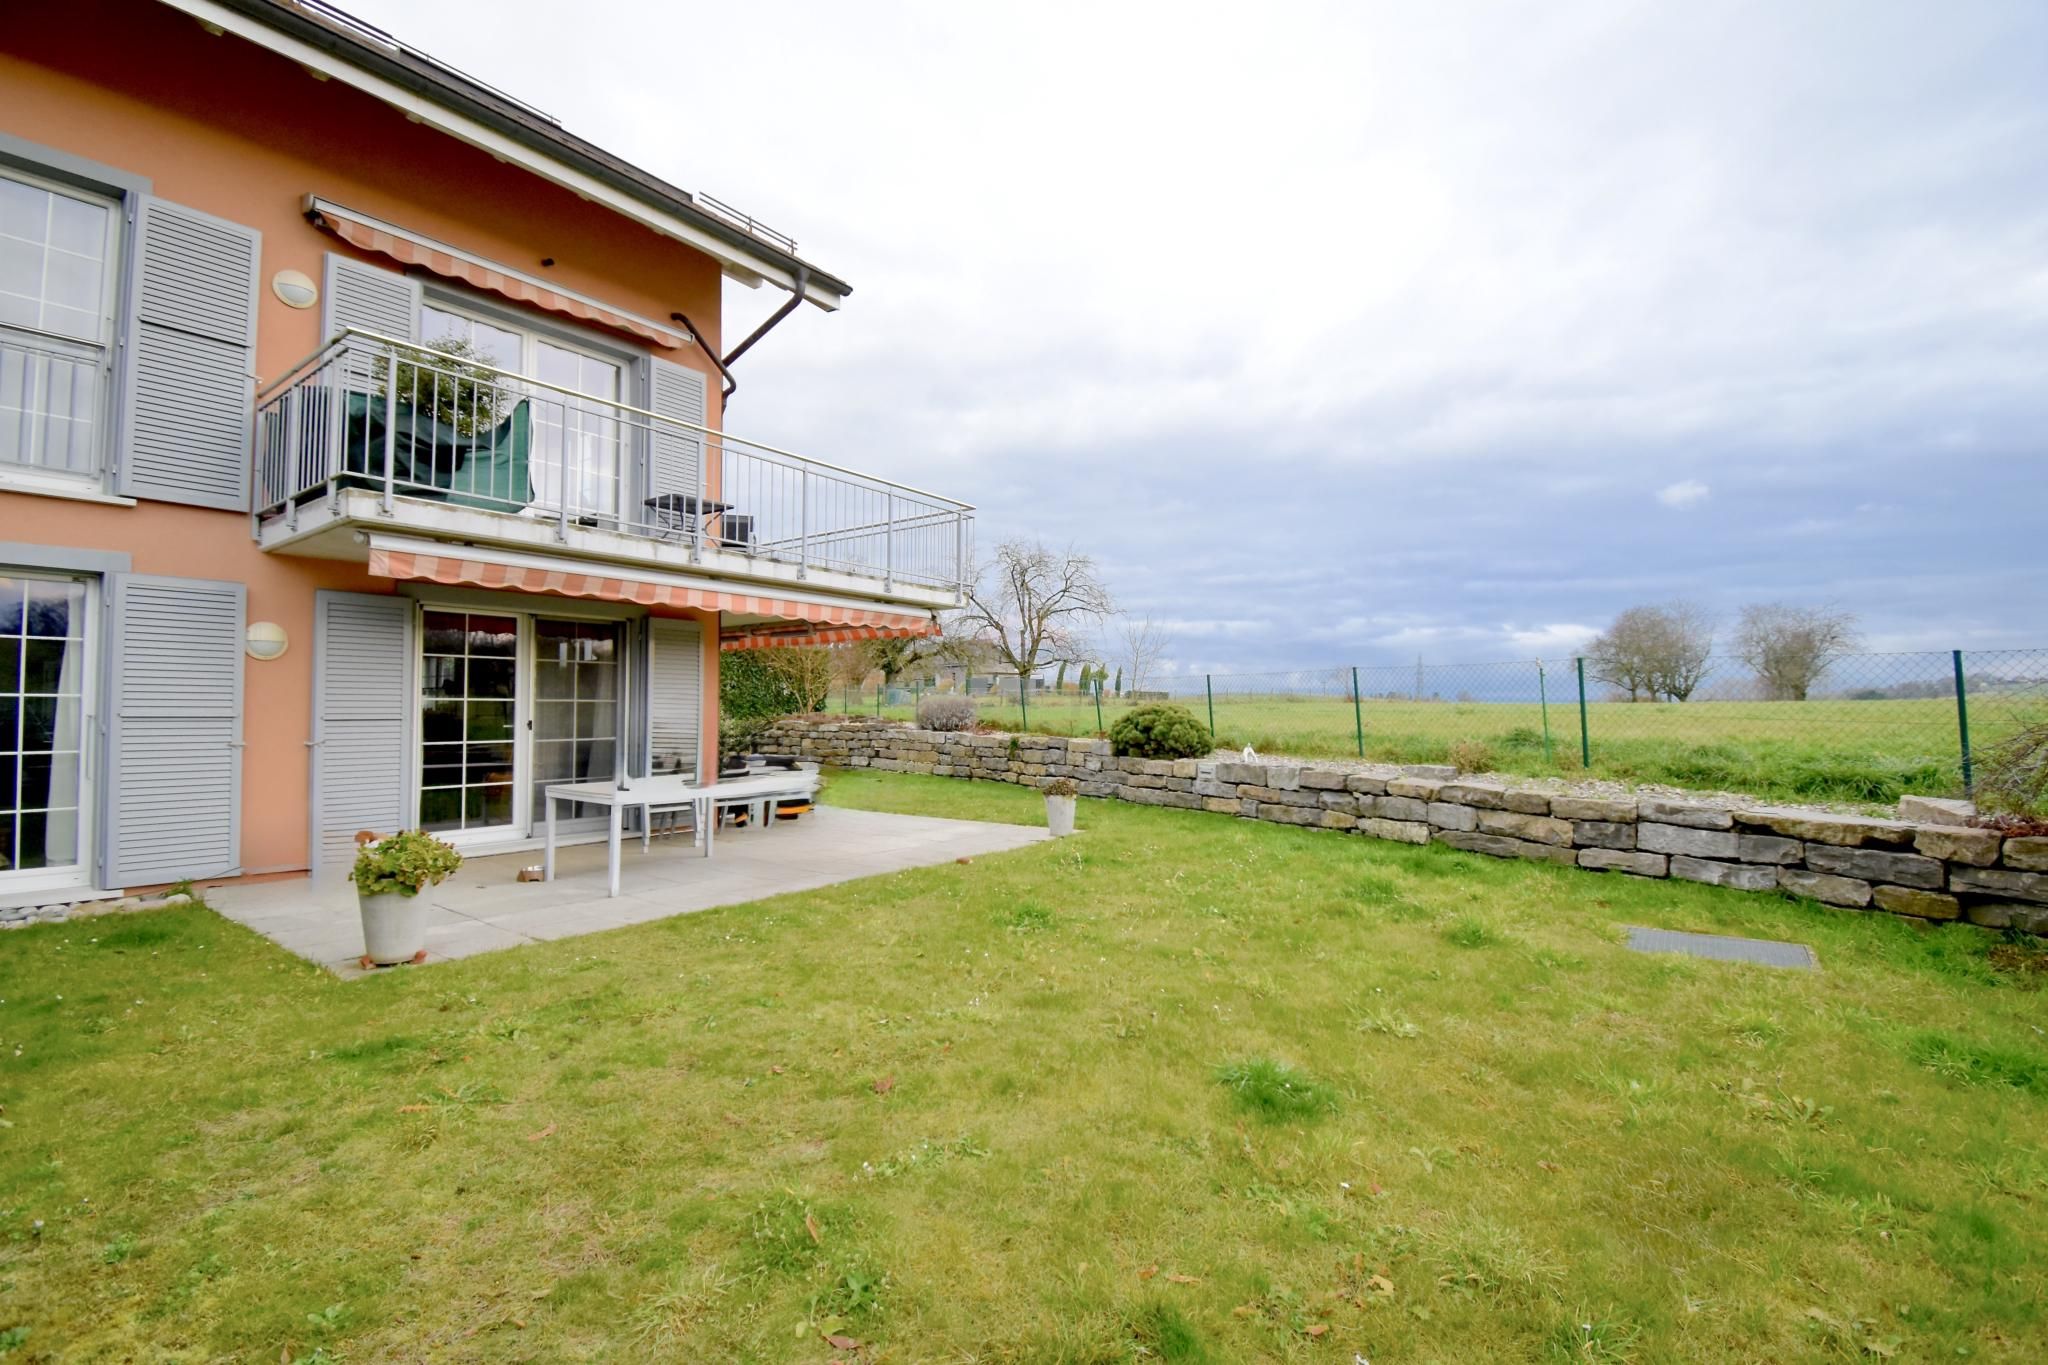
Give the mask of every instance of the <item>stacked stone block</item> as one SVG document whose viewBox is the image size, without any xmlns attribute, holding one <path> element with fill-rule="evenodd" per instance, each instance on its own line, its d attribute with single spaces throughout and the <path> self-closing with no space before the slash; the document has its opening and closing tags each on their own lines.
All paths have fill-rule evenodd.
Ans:
<svg viewBox="0 0 2048 1365">
<path fill-rule="evenodd" d="M 1476 853 L 1652 878 L 1669 878 L 1755 891 L 1782 890 L 1845 908 L 2048 933 L 2048 837 L 2006 837 L 1996 830 L 1760 805 L 1734 808 L 1668 797 L 1609 797 L 1554 793 L 1461 777 L 1435 764 L 1354 770 L 1283 763 L 1117 758 L 1105 740 L 1029 735 L 933 732 L 885 721 L 851 719 L 835 723 L 783 723 L 770 732 L 765 747 L 837 765 L 1041 786 L 1055 777 L 1071 778 L 1085 796 L 1201 811 L 1416 844 L 1434 842 Z"/>
</svg>

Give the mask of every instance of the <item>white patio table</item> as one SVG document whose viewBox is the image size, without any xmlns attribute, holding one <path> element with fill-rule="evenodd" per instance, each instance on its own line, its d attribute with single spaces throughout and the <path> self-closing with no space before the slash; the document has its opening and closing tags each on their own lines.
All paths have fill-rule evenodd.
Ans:
<svg viewBox="0 0 2048 1365">
<path fill-rule="evenodd" d="M 748 776 L 701 785 L 686 777 L 671 775 L 630 779 L 624 787 L 614 781 L 548 785 L 544 790 L 546 829 L 543 880 L 554 880 L 557 833 L 556 806 L 563 801 L 608 807 L 609 897 L 620 895 L 622 817 L 624 810 L 638 808 L 644 812 L 687 805 L 693 807 L 695 838 L 706 857 L 711 857 L 717 807 L 743 803 L 756 810 L 755 824 L 764 830 L 769 824 L 773 805 L 778 801 L 814 795 L 819 779 L 815 768 L 762 771 Z M 642 815 L 642 850 L 648 846 L 651 820 Z"/>
</svg>

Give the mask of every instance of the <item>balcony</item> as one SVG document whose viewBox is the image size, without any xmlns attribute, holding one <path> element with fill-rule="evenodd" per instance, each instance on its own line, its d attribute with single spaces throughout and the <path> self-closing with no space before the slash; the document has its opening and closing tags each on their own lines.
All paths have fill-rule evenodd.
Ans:
<svg viewBox="0 0 2048 1365">
<path fill-rule="evenodd" d="M 498 546 L 829 591 L 937 608 L 956 604 L 972 571 L 972 505 L 757 443 L 650 410 L 490 367 L 471 359 L 351 329 L 257 395 L 253 478 L 255 534 L 265 549 L 326 557 L 360 557 L 365 531 L 397 531 L 442 541 Z"/>
</svg>

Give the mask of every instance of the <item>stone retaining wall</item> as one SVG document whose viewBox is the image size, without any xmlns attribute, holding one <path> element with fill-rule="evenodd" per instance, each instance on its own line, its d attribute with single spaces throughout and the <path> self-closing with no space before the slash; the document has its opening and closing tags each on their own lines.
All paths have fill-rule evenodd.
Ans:
<svg viewBox="0 0 2048 1365">
<path fill-rule="evenodd" d="M 880 720 L 778 724 L 762 746 L 834 765 L 1036 785 L 1070 777 L 1085 796 L 1204 811 L 1416 844 L 1436 842 L 1473 852 L 1646 877 L 1667 877 L 1755 891 L 1782 890 L 1842 907 L 2048 933 L 2048 837 L 2004 837 L 1995 830 L 1763 806 L 1730 809 L 1702 802 L 1647 797 L 1612 798 L 1569 795 L 1461 778 L 1451 768 L 1432 766 L 1354 770 L 1292 764 L 1116 758 L 1105 740 L 928 731 Z"/>
</svg>

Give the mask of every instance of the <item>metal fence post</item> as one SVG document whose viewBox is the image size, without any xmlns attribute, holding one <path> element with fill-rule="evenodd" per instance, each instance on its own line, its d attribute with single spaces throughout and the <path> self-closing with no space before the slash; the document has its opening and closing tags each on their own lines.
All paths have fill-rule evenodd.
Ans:
<svg viewBox="0 0 2048 1365">
<path fill-rule="evenodd" d="M 1205 689 L 1207 700 L 1209 726 L 1213 741 L 1216 731 L 1214 709 L 1213 684 L 1212 675 L 1205 674 Z"/>
<path fill-rule="evenodd" d="M 1019 673 L 1019 696 L 1021 720 L 1020 729 L 1029 732 L 1028 697 L 1030 675 L 1026 673 Z"/>
<path fill-rule="evenodd" d="M 1351 678 L 1354 709 L 1356 744 L 1358 756 L 1362 759 L 1365 755 L 1363 737 L 1362 704 L 1360 689 L 1359 671 L 1357 666 L 1351 666 Z"/>
<path fill-rule="evenodd" d="M 1535 662 L 1538 673 L 1544 749 L 1546 765 L 1554 761 L 1551 732 L 1547 706 L 1547 689 L 1544 666 L 1540 659 Z"/>
<path fill-rule="evenodd" d="M 1966 796 L 1974 796 L 1973 766 L 1969 731 L 1965 671 L 1963 653 L 1960 649 L 1952 651 L 1952 656 L 1963 785 Z"/>
<path fill-rule="evenodd" d="M 1578 701 L 1581 725 L 1581 742 L 1582 766 L 1590 769 L 1590 746 L 1584 664 L 1584 656 L 1577 656 L 1575 662 L 1577 679 Z"/>
<path fill-rule="evenodd" d="M 1099 677 L 1094 680 L 1093 691 L 1098 723 L 1098 732 L 1105 730 L 1102 708 L 1102 697 L 1103 683 Z"/>
</svg>

